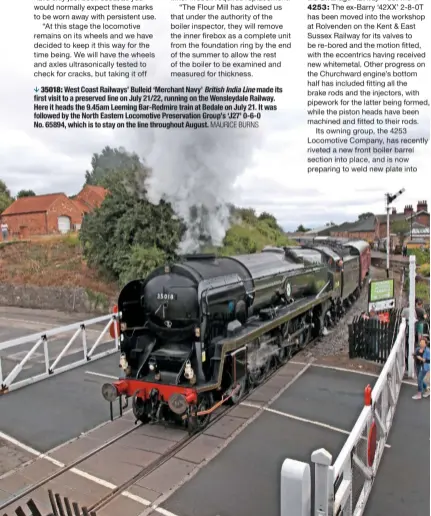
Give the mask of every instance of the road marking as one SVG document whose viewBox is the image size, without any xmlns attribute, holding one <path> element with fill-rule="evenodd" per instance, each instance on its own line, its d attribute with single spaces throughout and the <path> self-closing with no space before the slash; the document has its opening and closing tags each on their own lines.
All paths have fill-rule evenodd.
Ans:
<svg viewBox="0 0 431 516">
<path fill-rule="evenodd" d="M 45 453 L 42 453 L 30 447 L 10 436 L 0 431 L 0 438 L 1 438 L 22 449 L 35 456 L 39 459 L 44 459 L 61 468 L 67 465 L 49 456 Z M 105 480 L 90 474 L 78 468 L 71 468 L 69 471 L 81 477 L 112 490 L 117 488 L 117 486 Z M 123 491 L 121 495 L 130 499 L 147 507 L 151 506 L 151 502 L 141 497 L 127 491 Z M 152 508 L 157 512 L 158 512 L 164 516 L 177 516 L 161 508 Z"/>
<path fill-rule="evenodd" d="M 262 407 L 264 411 L 278 415 L 301 422 L 307 423 L 340 433 L 346 435 L 350 435 L 351 432 L 323 423 L 317 421 L 304 418 L 287 413 L 266 407 Z M 247 407 L 259 409 L 261 407 L 252 403 L 243 402 L 239 404 Z M 385 447 L 391 448 L 391 445 L 385 444 Z M 361 437 L 362 439 L 366 439 L 365 437 Z"/>
<path fill-rule="evenodd" d="M 108 375 L 91 371 L 85 371 L 85 374 L 87 374 L 100 377 L 116 380 L 119 380 L 119 378 L 114 376 Z"/>
<path fill-rule="evenodd" d="M 60 467 L 63 467 L 62 463 L 45 454 L 42 453 L 29 446 L 28 446 L 9 435 L 4 433 L 5 432 L 0 431 L 0 438 L 10 443 L 26 452 L 39 458 L 43 458 Z"/>
<path fill-rule="evenodd" d="M 273 403 L 296 381 L 308 370 L 311 364 L 306 364 L 305 367 L 295 374 L 293 378 L 276 394 L 264 406 L 260 406 L 254 415 L 247 420 L 235 431 L 228 437 L 220 447 L 215 450 L 176 485 L 171 488 L 168 493 L 163 494 L 148 508 L 142 512 L 139 516 L 150 516 L 154 510 L 166 516 L 177 516 L 164 509 L 159 506 L 168 499 L 179 489 L 193 478 L 204 467 L 208 464 L 222 452 L 240 433 L 260 416 L 264 412 L 263 408 Z M 274 377 L 278 375 L 275 373 Z"/>
<path fill-rule="evenodd" d="M 326 369 L 330 369 L 342 372 L 346 372 L 368 376 L 378 378 L 380 375 L 376 373 L 366 372 L 364 371 L 352 370 L 348 368 L 344 368 L 313 363 L 312 366 L 314 367 Z M 413 380 L 403 380 L 402 383 L 408 385 L 417 386 L 417 382 Z M 304 362 L 291 361 L 291 363 L 298 365 L 306 365 L 306 363 Z"/>
</svg>

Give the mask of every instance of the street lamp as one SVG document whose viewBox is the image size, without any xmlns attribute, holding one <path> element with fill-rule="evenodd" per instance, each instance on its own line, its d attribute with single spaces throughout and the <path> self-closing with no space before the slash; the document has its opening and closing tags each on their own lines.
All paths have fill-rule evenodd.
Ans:
<svg viewBox="0 0 431 516">
<path fill-rule="evenodd" d="M 385 195 L 386 199 L 387 221 L 387 244 L 386 248 L 387 254 L 387 267 L 386 265 L 387 273 L 387 278 L 389 278 L 390 258 L 390 206 L 394 200 L 400 196 L 401 194 L 405 192 L 405 188 L 403 188 L 396 193 L 392 195 L 387 193 Z"/>
</svg>

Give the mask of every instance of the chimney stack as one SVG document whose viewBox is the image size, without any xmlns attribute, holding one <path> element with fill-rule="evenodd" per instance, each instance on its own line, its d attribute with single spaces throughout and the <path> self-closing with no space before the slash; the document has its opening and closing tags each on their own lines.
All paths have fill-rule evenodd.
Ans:
<svg viewBox="0 0 431 516">
<path fill-rule="evenodd" d="M 423 200 L 425 201 L 418 201 L 417 206 L 417 212 L 423 211 L 427 212 L 427 201 Z"/>
<path fill-rule="evenodd" d="M 393 207 L 392 210 L 392 214 L 395 215 L 397 213 L 396 208 Z"/>
<path fill-rule="evenodd" d="M 406 205 L 404 209 L 404 213 L 405 215 L 409 215 L 413 214 L 413 206 L 411 205 Z"/>
</svg>

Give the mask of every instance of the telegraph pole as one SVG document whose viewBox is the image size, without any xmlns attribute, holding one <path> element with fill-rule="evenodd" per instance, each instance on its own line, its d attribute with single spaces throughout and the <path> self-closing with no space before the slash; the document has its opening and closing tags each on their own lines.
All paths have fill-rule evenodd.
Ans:
<svg viewBox="0 0 431 516">
<path fill-rule="evenodd" d="M 390 206 L 395 199 L 398 198 L 401 194 L 405 192 L 405 188 L 403 188 L 396 193 L 392 195 L 388 193 L 385 195 L 386 199 L 387 221 L 387 250 L 386 248 L 387 254 L 386 266 L 387 274 L 387 278 L 389 278 L 390 260 Z"/>
</svg>

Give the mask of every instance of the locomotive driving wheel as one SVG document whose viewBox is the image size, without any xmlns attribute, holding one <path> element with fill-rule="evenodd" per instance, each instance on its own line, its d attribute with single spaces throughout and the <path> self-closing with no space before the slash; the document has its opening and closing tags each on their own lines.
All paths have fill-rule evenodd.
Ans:
<svg viewBox="0 0 431 516">
<path fill-rule="evenodd" d="M 291 345 L 283 346 L 284 341 L 288 339 L 290 331 L 290 321 L 281 326 L 280 330 L 279 343 L 279 349 L 277 357 L 280 364 L 284 365 L 292 358 L 293 352 L 293 346 Z"/>
<path fill-rule="evenodd" d="M 189 435 L 203 430 L 209 424 L 211 417 L 211 413 L 200 415 L 196 415 L 202 412 L 207 411 L 212 407 L 213 403 L 213 397 L 211 393 L 207 394 L 206 393 L 198 395 L 198 403 L 192 409 L 190 414 L 188 418 L 188 427 Z"/>
<path fill-rule="evenodd" d="M 149 422 L 148 407 L 147 402 L 138 396 L 140 391 L 138 391 L 133 395 L 132 402 L 132 407 L 133 413 L 137 421 L 139 421 L 143 424 L 147 424 Z"/>
<path fill-rule="evenodd" d="M 270 367 L 271 357 L 264 356 L 266 355 L 261 353 L 261 342 L 259 338 L 251 342 L 248 349 L 249 349 L 248 376 L 251 389 L 252 388 L 256 387 L 263 381 L 266 376 L 268 372 Z"/>
<path fill-rule="evenodd" d="M 238 381 L 238 382 L 233 388 L 233 392 L 234 392 L 231 397 L 231 403 L 235 405 L 239 403 L 243 397 L 246 391 L 246 377 L 245 377 Z"/>
</svg>

